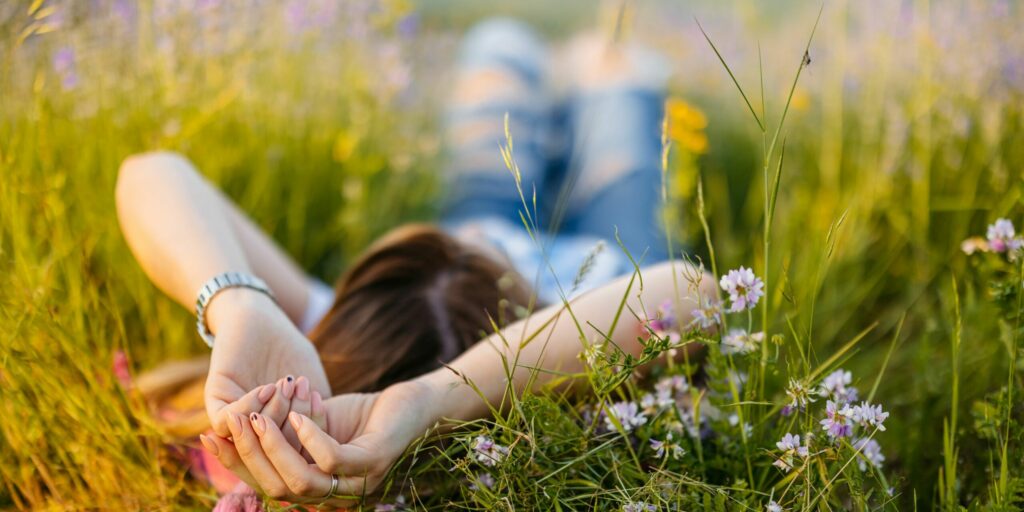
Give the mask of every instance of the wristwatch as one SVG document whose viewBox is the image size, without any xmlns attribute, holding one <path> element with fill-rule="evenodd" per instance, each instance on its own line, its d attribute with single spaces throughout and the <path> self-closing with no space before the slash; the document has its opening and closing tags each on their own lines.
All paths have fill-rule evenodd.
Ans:
<svg viewBox="0 0 1024 512">
<path fill-rule="evenodd" d="M 210 302 L 219 292 L 231 288 L 247 288 L 261 292 L 274 300 L 274 296 L 265 282 L 258 277 L 251 274 L 240 272 L 225 272 L 215 276 L 206 282 L 200 289 L 197 296 L 196 305 L 197 327 L 198 333 L 212 350 L 214 341 L 214 336 L 207 326 L 205 317 L 206 309 Z"/>
</svg>

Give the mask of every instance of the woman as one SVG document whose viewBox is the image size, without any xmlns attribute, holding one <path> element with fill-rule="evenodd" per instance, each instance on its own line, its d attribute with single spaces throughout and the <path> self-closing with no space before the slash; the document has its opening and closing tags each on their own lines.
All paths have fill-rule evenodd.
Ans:
<svg viewBox="0 0 1024 512">
<path fill-rule="evenodd" d="M 606 337 L 628 352 L 639 353 L 639 319 L 623 318 L 613 332 L 606 332 L 625 295 L 634 312 L 675 297 L 676 303 L 702 291 L 676 284 L 681 265 L 663 262 L 668 252 L 655 221 L 659 208 L 661 108 L 665 66 L 640 48 L 591 37 L 576 39 L 556 62 L 532 33 L 516 22 L 500 20 L 480 24 L 466 36 L 445 125 L 450 149 L 450 198 L 441 226 L 401 226 L 374 243 L 342 277 L 334 292 L 306 275 L 182 157 L 164 153 L 130 157 L 121 168 L 117 189 L 118 211 L 125 237 L 144 270 L 159 288 L 188 308 L 199 302 L 199 331 L 214 341 L 204 396 L 214 433 L 202 437 L 204 446 L 246 483 L 278 499 L 345 504 L 335 496 L 370 493 L 407 445 L 443 419 L 472 419 L 488 414 L 488 404 L 465 382 L 473 382 L 488 402 L 498 403 L 506 387 L 502 355 L 519 360 L 512 384 L 523 387 L 532 368 L 544 368 L 535 383 L 541 386 L 552 373 L 580 371 L 581 334 L 593 343 Z M 602 240 L 620 243 L 636 259 L 652 265 L 644 269 L 642 291 L 631 280 L 632 262 L 618 249 L 600 250 Z M 511 173 L 497 147 L 506 145 L 506 128 L 515 139 L 512 154 L 516 169 Z M 532 211 L 532 192 L 543 199 L 555 207 Z M 554 68 L 568 71 L 561 83 L 548 72 Z M 587 261 L 588 273 L 579 279 L 576 270 Z M 552 305 L 518 318 L 539 303 Z M 523 228 L 522 210 L 532 230 Z"/>
</svg>

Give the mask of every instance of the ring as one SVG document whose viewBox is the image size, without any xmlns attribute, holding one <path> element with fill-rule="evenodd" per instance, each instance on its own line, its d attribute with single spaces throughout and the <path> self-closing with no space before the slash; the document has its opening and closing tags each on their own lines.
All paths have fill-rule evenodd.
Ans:
<svg viewBox="0 0 1024 512">
<path fill-rule="evenodd" d="M 332 480 L 330 489 L 326 496 L 322 499 L 328 499 L 333 497 L 336 493 L 338 489 L 339 485 L 339 479 L 337 475 L 332 474 L 331 476 Z"/>
</svg>

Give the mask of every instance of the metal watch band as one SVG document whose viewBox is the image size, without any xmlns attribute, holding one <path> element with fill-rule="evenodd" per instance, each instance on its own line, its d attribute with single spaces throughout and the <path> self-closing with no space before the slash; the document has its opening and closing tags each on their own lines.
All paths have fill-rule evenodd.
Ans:
<svg viewBox="0 0 1024 512">
<path fill-rule="evenodd" d="M 272 292 L 263 280 L 251 274 L 239 272 L 225 272 L 215 276 L 206 282 L 200 289 L 197 296 L 196 305 L 197 327 L 198 333 L 212 350 L 214 341 L 214 336 L 207 326 L 205 316 L 207 306 L 218 293 L 226 289 L 239 287 L 252 289 L 261 292 L 274 299 Z"/>
</svg>

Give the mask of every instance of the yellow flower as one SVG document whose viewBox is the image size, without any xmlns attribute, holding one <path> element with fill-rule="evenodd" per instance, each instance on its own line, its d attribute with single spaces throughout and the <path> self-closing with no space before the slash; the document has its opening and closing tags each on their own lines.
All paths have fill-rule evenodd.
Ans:
<svg viewBox="0 0 1024 512">
<path fill-rule="evenodd" d="M 708 147 L 708 140 L 703 130 L 707 125 L 707 119 L 703 112 L 681 99 L 677 98 L 669 98 L 666 102 L 665 107 L 667 122 L 667 131 L 668 138 L 675 142 L 682 148 L 694 154 L 700 154 L 706 152 Z"/>
</svg>

